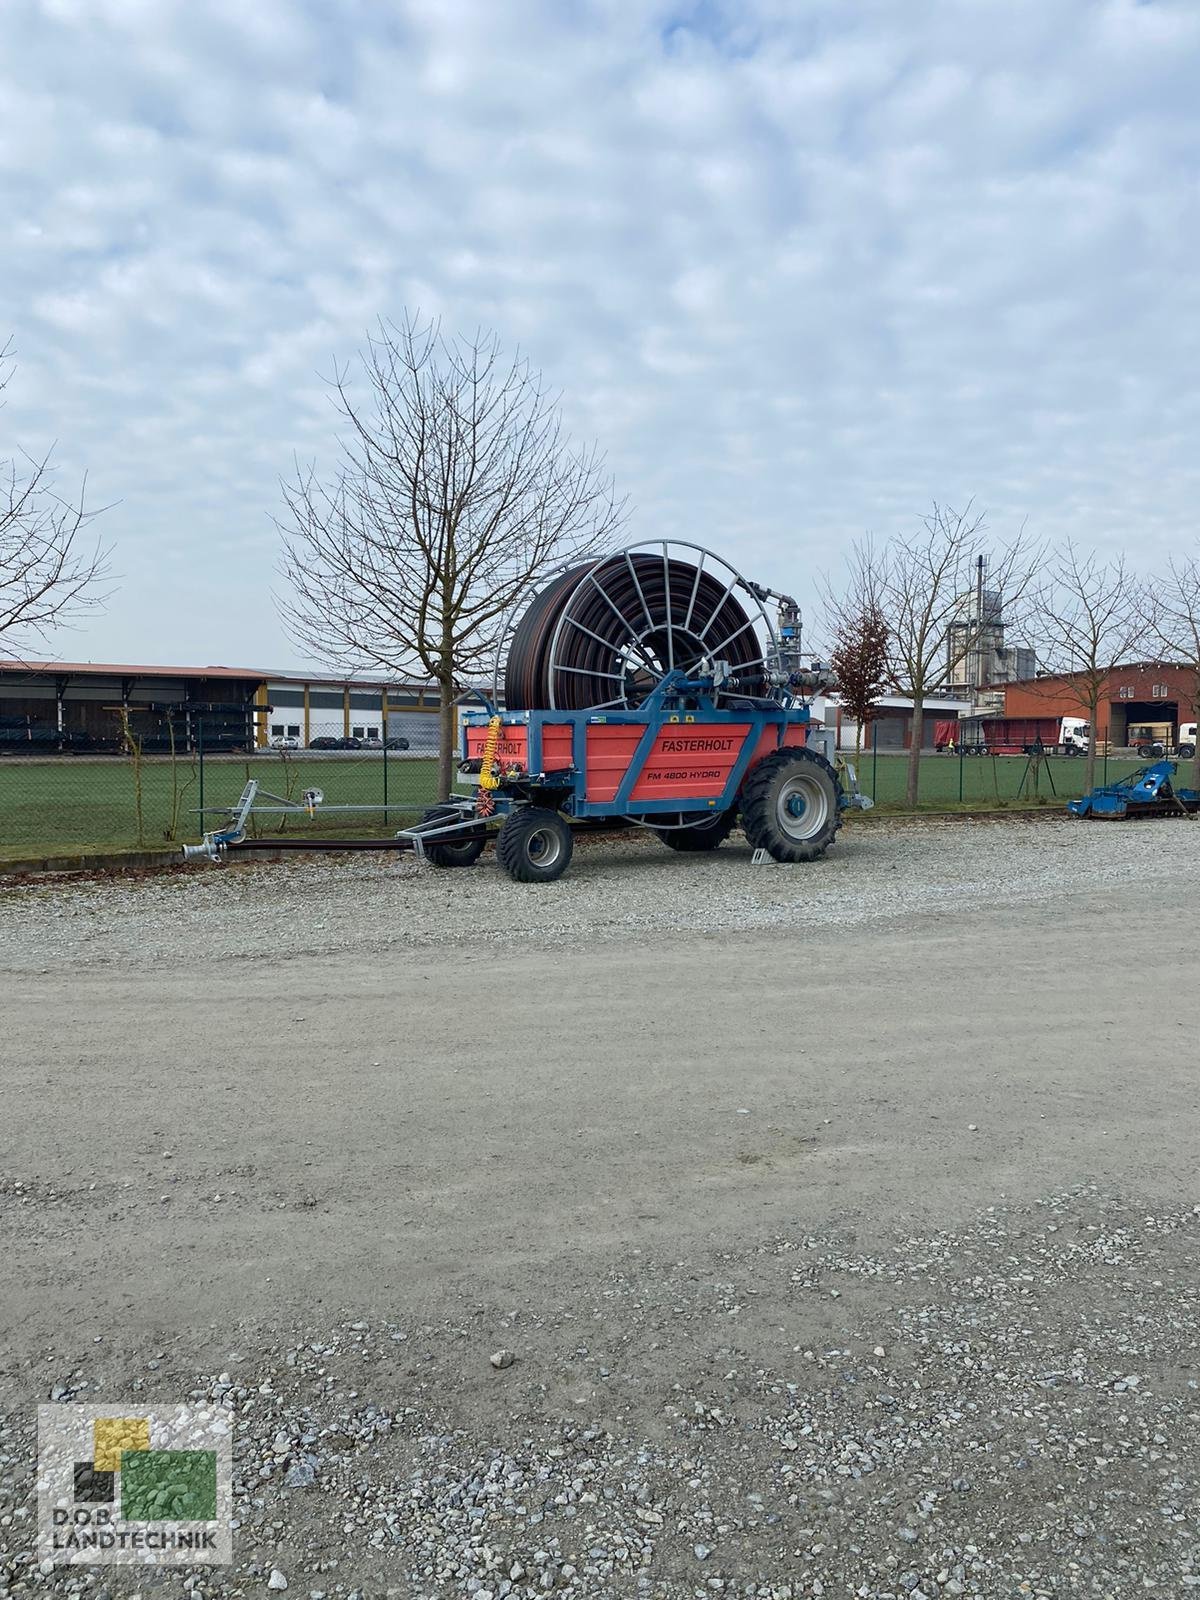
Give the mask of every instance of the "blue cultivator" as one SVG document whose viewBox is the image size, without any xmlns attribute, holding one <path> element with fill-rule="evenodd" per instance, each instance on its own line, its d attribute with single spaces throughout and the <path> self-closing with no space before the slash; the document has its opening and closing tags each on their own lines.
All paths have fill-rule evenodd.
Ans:
<svg viewBox="0 0 1200 1600">
<path fill-rule="evenodd" d="M 1163 759 L 1111 784 L 1100 786 L 1080 799 L 1068 802 L 1068 812 L 1079 817 L 1101 819 L 1186 816 L 1200 811 L 1200 792 L 1187 788 L 1177 788 L 1171 783 L 1177 769 L 1175 763 Z"/>
</svg>

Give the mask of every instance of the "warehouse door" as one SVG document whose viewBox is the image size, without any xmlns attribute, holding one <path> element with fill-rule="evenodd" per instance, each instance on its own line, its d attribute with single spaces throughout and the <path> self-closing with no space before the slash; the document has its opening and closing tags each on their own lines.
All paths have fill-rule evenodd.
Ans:
<svg viewBox="0 0 1200 1600">
<path fill-rule="evenodd" d="M 898 716 L 881 716 L 873 721 L 868 732 L 866 747 L 882 750 L 900 750 L 904 748 L 904 733 L 909 720 L 906 712 Z"/>
<path fill-rule="evenodd" d="M 1122 701 L 1113 703 L 1113 726 L 1112 739 L 1115 744 L 1133 744 L 1140 741 L 1146 729 L 1155 729 L 1153 737 L 1169 745 L 1174 745 L 1179 724 L 1179 706 L 1177 701 L 1156 699 L 1140 701 Z M 1119 719 L 1120 711 L 1126 713 L 1123 725 Z M 1136 731 L 1138 740 L 1133 737 Z"/>
</svg>

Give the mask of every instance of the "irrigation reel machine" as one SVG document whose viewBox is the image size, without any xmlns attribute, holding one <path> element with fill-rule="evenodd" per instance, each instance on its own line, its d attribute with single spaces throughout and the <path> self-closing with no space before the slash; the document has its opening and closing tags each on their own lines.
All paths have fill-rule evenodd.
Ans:
<svg viewBox="0 0 1200 1600">
<path fill-rule="evenodd" d="M 829 669 L 802 659 L 799 607 L 792 598 L 755 583 L 713 552 L 685 541 L 648 541 L 559 571 L 502 632 L 491 696 L 476 692 L 484 709 L 463 715 L 459 785 L 471 792 L 449 796 L 395 836 L 395 843 L 441 869 L 471 866 L 493 836 L 500 865 L 518 882 L 551 881 L 567 868 L 573 849 L 571 823 L 641 825 L 677 851 L 705 851 L 721 845 L 739 819 L 757 860 L 812 861 L 833 843 L 845 808 L 870 806 L 848 765 L 849 795 L 830 761 L 832 737 L 812 724 L 810 698 L 833 685 Z M 246 840 L 251 817 L 376 811 L 371 804 L 326 804 L 320 789 L 306 790 L 299 800 L 267 793 L 250 777 L 236 806 L 214 808 L 226 821 L 183 850 L 185 860 L 221 861 L 229 850 L 258 847 L 388 848 L 386 840 Z M 766 607 L 776 603 L 778 626 Z"/>
<path fill-rule="evenodd" d="M 811 723 L 810 697 L 833 684 L 828 669 L 801 661 L 799 609 L 793 599 L 754 583 L 706 548 L 679 541 L 647 541 L 560 572 L 530 601 L 500 643 L 492 697 L 463 717 L 460 779 L 473 794 L 449 797 L 396 837 L 437 868 L 472 866 L 494 834 L 498 860 L 511 878 L 526 883 L 560 877 L 572 855 L 571 820 L 621 821 L 651 829 L 675 851 L 705 851 L 720 845 L 739 818 L 756 858 L 798 863 L 817 859 L 833 843 L 845 808 L 868 805 L 848 768 L 851 792 L 848 796 Z M 778 606 L 778 627 L 766 609 L 770 600 Z"/>
</svg>

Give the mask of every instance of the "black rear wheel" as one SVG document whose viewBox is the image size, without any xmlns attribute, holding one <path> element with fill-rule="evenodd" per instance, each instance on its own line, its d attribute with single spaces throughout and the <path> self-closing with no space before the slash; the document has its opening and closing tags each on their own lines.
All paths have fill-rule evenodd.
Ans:
<svg viewBox="0 0 1200 1600">
<path fill-rule="evenodd" d="M 519 882 L 547 882 L 559 878 L 569 864 L 573 850 L 573 839 L 569 825 L 561 814 L 546 808 L 523 806 L 509 813 L 503 823 L 497 838 L 496 853 L 500 864 L 512 879 Z"/>
<path fill-rule="evenodd" d="M 726 811 L 707 815 L 698 815 L 695 822 L 677 827 L 658 829 L 659 836 L 668 847 L 679 852 L 699 852 L 712 850 L 720 846 L 728 836 L 736 822 L 736 807 Z"/>
<path fill-rule="evenodd" d="M 483 850 L 486 840 L 486 828 L 481 825 L 462 838 L 449 843 L 445 840 L 432 840 L 424 845 L 425 858 L 435 867 L 444 868 L 469 867 L 477 861 Z M 443 806 L 429 809 L 422 818 L 423 823 L 439 822 L 447 825 L 461 818 L 462 813 L 453 807 Z"/>
<path fill-rule="evenodd" d="M 796 863 L 816 860 L 834 842 L 841 820 L 842 789 L 832 765 L 816 751 L 801 747 L 783 747 L 755 765 L 743 785 L 741 807 L 743 829 L 752 847 L 765 849 L 777 862 Z"/>
</svg>

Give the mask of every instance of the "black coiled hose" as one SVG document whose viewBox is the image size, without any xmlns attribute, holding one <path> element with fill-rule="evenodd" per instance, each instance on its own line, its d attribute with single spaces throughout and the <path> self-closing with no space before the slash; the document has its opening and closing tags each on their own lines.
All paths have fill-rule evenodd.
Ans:
<svg viewBox="0 0 1200 1600">
<path fill-rule="evenodd" d="M 637 706 L 672 667 L 692 671 L 705 658 L 729 661 L 742 694 L 763 693 L 765 686 L 762 646 L 756 626 L 734 594 L 732 580 L 686 561 L 643 553 L 623 552 L 598 565 L 582 565 L 564 572 L 534 598 L 516 626 L 509 649 L 504 688 L 507 709 L 559 708 L 577 710 L 603 706 Z"/>
</svg>

